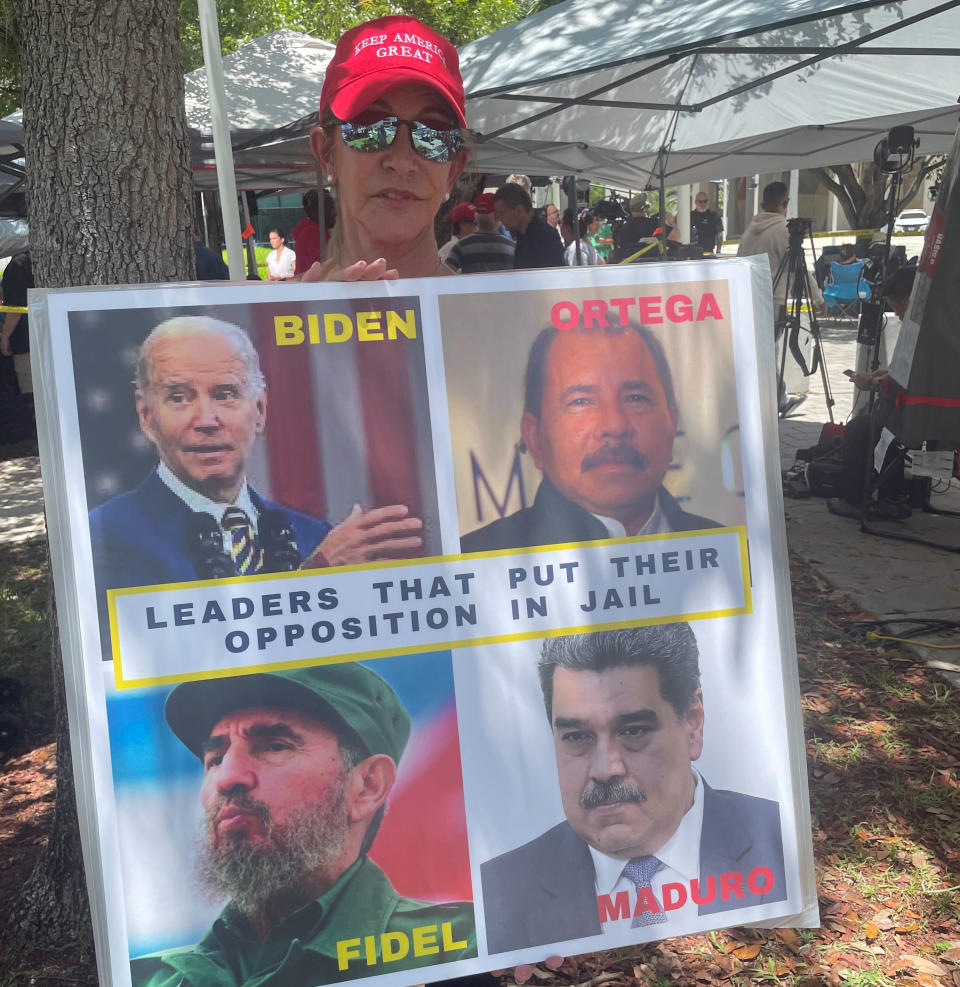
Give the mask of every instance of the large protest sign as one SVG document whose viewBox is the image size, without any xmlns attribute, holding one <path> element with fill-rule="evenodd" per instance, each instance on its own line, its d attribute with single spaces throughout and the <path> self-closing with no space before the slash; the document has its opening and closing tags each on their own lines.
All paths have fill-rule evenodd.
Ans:
<svg viewBox="0 0 960 987">
<path fill-rule="evenodd" d="M 86 858 L 104 983 L 328 983 L 375 977 L 390 985 L 439 980 L 561 953 L 604 948 L 737 924 L 817 924 L 808 807 L 776 454 L 772 342 L 751 288 L 762 266 L 748 260 L 347 285 L 193 286 L 38 292 L 31 302 L 44 475 Z"/>
</svg>

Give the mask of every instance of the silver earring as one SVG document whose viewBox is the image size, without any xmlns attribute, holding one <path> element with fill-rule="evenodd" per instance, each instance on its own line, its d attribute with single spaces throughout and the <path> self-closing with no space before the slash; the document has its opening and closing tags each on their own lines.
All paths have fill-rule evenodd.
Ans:
<svg viewBox="0 0 960 987">
<path fill-rule="evenodd" d="M 331 172 L 325 175 L 325 180 L 326 184 L 333 184 L 334 180 L 334 176 Z"/>
<path fill-rule="evenodd" d="M 445 193 L 443 197 L 443 201 L 448 201 L 450 198 L 450 193 L 448 192 L 449 193 Z"/>
</svg>

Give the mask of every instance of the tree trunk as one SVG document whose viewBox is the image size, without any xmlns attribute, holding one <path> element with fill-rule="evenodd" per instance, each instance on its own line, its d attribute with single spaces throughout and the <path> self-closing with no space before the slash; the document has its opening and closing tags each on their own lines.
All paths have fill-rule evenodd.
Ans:
<svg viewBox="0 0 960 987">
<path fill-rule="evenodd" d="M 36 285 L 43 287 L 160 282 L 193 278 L 194 264 L 190 217 L 190 169 L 175 0 L 18 0 L 22 45 L 25 151 L 29 191 L 31 249 Z M 53 829 L 47 847 L 25 887 L 11 922 L 23 937 L 61 947 L 70 940 L 89 939 L 90 922 L 82 866 L 55 610 L 51 597 L 51 612 L 58 754 L 57 797 Z"/>
<path fill-rule="evenodd" d="M 36 284 L 49 287 L 172 281 L 193 276 L 193 254 L 190 218 L 190 168 L 175 0 L 20 0 L 24 102 L 25 154 L 30 192 L 31 251 Z"/>
<path fill-rule="evenodd" d="M 844 165 L 815 169 L 821 180 L 838 199 L 851 229 L 873 229 L 883 226 L 887 221 L 887 209 L 885 202 L 890 176 L 880 171 L 874 162 L 858 165 Z M 915 195 L 928 175 L 944 164 L 944 156 L 934 155 L 918 160 L 904 176 L 900 196 L 901 202 L 907 202 Z"/>
</svg>

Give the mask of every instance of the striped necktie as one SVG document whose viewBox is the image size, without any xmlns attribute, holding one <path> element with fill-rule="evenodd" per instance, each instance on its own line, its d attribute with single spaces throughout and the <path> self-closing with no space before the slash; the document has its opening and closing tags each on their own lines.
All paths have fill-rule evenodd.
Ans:
<svg viewBox="0 0 960 987">
<path fill-rule="evenodd" d="M 622 873 L 633 882 L 638 894 L 643 889 L 650 889 L 652 879 L 661 865 L 661 861 L 655 856 L 648 855 L 631 859 L 624 867 Z M 635 916 L 631 924 L 631 928 L 643 927 L 666 922 L 666 915 L 661 911 L 654 912 L 646 911 Z"/>
<path fill-rule="evenodd" d="M 220 526 L 230 534 L 230 556 L 236 572 L 240 575 L 254 574 L 259 571 L 262 565 L 262 553 L 249 518 L 241 508 L 230 507 L 224 513 Z"/>
</svg>

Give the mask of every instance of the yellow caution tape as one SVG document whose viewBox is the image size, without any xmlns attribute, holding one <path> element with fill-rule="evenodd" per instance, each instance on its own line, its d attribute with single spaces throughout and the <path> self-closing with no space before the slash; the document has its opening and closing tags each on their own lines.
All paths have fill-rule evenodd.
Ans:
<svg viewBox="0 0 960 987">
<path fill-rule="evenodd" d="M 658 241 L 654 241 L 633 254 L 625 258 L 617 263 L 624 264 L 628 264 L 642 256 L 651 250 L 662 247 Z"/>
<path fill-rule="evenodd" d="M 811 234 L 813 239 L 832 238 L 848 238 L 863 239 L 873 236 L 880 231 L 876 229 L 867 229 L 865 230 L 850 230 L 815 232 Z M 925 232 L 917 231 L 895 231 L 892 237 L 924 236 Z M 724 245 L 739 243 L 739 236 L 723 240 Z"/>
<path fill-rule="evenodd" d="M 0 312 L 5 312 L 26 314 L 28 310 L 26 306 L 12 306 L 0 305 Z"/>
</svg>

